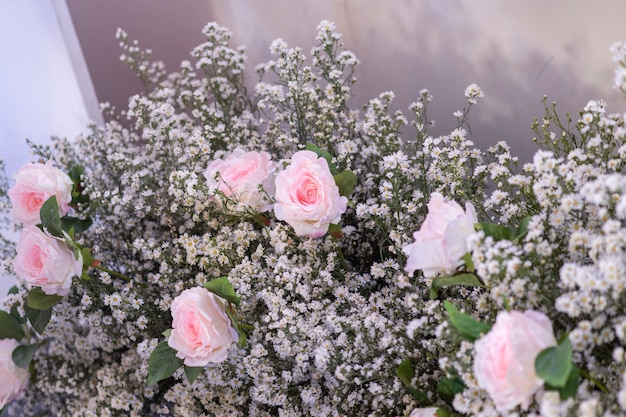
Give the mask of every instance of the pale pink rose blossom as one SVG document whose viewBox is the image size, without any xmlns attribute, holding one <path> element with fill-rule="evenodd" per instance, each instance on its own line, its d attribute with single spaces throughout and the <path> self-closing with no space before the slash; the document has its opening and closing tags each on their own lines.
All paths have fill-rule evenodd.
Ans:
<svg viewBox="0 0 626 417">
<path fill-rule="evenodd" d="M 489 332 L 475 343 L 475 353 L 473 371 L 479 386 L 487 391 L 498 410 L 502 412 L 508 411 L 520 405 L 525 409 L 529 406 L 535 392 L 543 385 L 544 381 L 535 374 L 535 360 L 538 354 L 544 349 L 557 344 L 550 319 L 541 312 L 528 310 L 524 312 L 513 311 L 509 312 L 503 311 L 499 312 L 495 323 Z"/>
<path fill-rule="evenodd" d="M 65 242 L 42 232 L 37 226 L 29 226 L 23 229 L 18 241 L 17 250 L 17 255 L 14 261 L 14 269 L 17 275 L 34 287 L 40 287 L 46 294 L 67 295 L 70 290 L 73 277 L 82 275 L 82 254 L 77 260 L 72 250 L 68 248 Z"/>
<path fill-rule="evenodd" d="M 405 270 L 412 274 L 416 270 L 422 270 L 424 276 L 428 278 L 440 273 L 450 273 L 463 264 L 462 258 L 468 251 L 467 238 L 474 233 L 474 226 L 478 221 L 476 213 L 472 204 L 467 202 L 465 211 L 456 201 L 446 201 L 440 193 L 432 193 L 428 206 L 428 214 L 420 229 L 414 233 L 414 243 L 408 245 L 403 248 L 403 252 L 408 256 Z"/>
<path fill-rule="evenodd" d="M 323 236 L 328 231 L 330 224 L 338 224 L 347 207 L 347 198 L 341 195 L 329 168 L 327 161 L 311 151 L 304 150 L 296 152 L 292 156 L 290 165 L 276 176 L 276 202 L 274 206 L 274 211 L 277 219 L 285 221 L 292 226 L 296 234 L 313 238 Z"/>
<path fill-rule="evenodd" d="M 27 225 L 33 225 L 40 222 L 40 209 L 44 202 L 54 195 L 56 197 L 59 208 L 59 213 L 62 218 L 70 209 L 69 204 L 72 198 L 73 182 L 69 176 L 48 162 L 44 164 L 38 163 L 28 163 L 20 168 L 14 176 L 16 183 L 8 192 L 12 205 L 12 216 L 15 223 Z"/>
<path fill-rule="evenodd" d="M 18 396 L 28 385 L 30 374 L 26 369 L 19 368 L 12 360 L 12 351 L 19 345 L 17 341 L 13 339 L 0 339 L 0 409 L 18 397 Z"/>
<path fill-rule="evenodd" d="M 439 409 L 438 407 L 428 407 L 426 408 L 420 408 L 414 409 L 411 413 L 409 417 L 436 417 L 436 414 Z"/>
<path fill-rule="evenodd" d="M 227 358 L 229 349 L 238 339 L 238 335 L 225 311 L 225 300 L 202 287 L 195 287 L 184 291 L 172 301 L 171 312 L 173 319 L 171 335 L 168 340 L 169 346 L 177 351 L 177 357 L 184 360 L 184 364 L 188 366 L 204 366 L 210 363 L 218 363 L 223 361 Z"/>
<path fill-rule="evenodd" d="M 240 149 L 236 149 L 224 159 L 218 159 L 211 162 L 204 173 L 209 188 L 218 190 L 226 196 L 256 211 L 260 212 L 269 210 L 271 206 L 267 196 L 273 197 L 275 163 L 270 160 L 270 155 L 266 152 L 246 152 Z M 228 205 L 232 210 L 237 208 L 233 205 Z M 219 197 L 217 201 L 223 204 Z"/>
</svg>

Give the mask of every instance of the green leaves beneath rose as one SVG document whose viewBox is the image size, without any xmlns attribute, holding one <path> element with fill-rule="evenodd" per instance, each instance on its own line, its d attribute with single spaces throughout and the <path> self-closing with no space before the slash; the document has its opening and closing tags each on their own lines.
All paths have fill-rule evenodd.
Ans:
<svg viewBox="0 0 626 417">
<path fill-rule="evenodd" d="M 169 346 L 167 342 L 162 342 L 155 348 L 150 357 L 148 363 L 148 374 L 147 385 L 151 386 L 160 381 L 168 378 L 172 376 L 178 368 L 183 365 L 183 360 L 176 356 L 177 351 Z"/>
<path fill-rule="evenodd" d="M 33 357 L 37 350 L 41 345 L 37 343 L 17 346 L 12 353 L 12 359 L 15 364 L 19 367 L 24 369 L 28 369 Z"/>
<path fill-rule="evenodd" d="M 51 318 L 52 314 L 52 309 L 50 308 L 42 310 L 30 308 L 27 304 L 24 308 L 27 317 L 32 326 L 38 334 L 43 334 L 44 331 Z"/>
<path fill-rule="evenodd" d="M 148 374 L 147 385 L 151 386 L 162 380 L 170 378 L 181 366 L 184 366 L 185 375 L 190 383 L 194 382 L 204 369 L 203 367 L 190 367 L 183 364 L 183 360 L 176 356 L 176 350 L 170 347 L 166 341 L 159 344 L 152 353 L 148 362 Z"/>
<path fill-rule="evenodd" d="M 61 301 L 63 297 L 58 295 L 51 295 L 47 294 L 40 288 L 35 288 L 28 292 L 27 302 L 24 308 L 26 316 L 37 333 L 42 334 L 52 315 L 52 307 L 60 301 Z"/>
<path fill-rule="evenodd" d="M 55 295 L 47 295 L 39 288 L 35 288 L 29 292 L 27 301 L 24 307 L 26 317 L 37 333 L 42 334 L 45 328 L 50 320 L 52 313 L 51 307 L 63 298 Z M 24 338 L 25 334 L 22 325 L 27 321 L 17 313 L 15 306 L 10 313 L 0 310 L 0 339 L 11 338 L 19 341 Z"/>
<path fill-rule="evenodd" d="M 46 294 L 41 288 L 37 287 L 28 292 L 27 306 L 33 309 L 42 310 L 46 310 L 50 308 L 56 304 L 64 298 L 58 295 L 52 295 Z"/>
<path fill-rule="evenodd" d="M 562 400 L 576 396 L 580 373 L 578 369 L 572 362 L 572 344 L 567 336 L 556 346 L 548 347 L 540 352 L 535 361 L 535 369 L 537 376 L 544 380 L 546 389 L 558 391 L 561 399 Z"/>
</svg>

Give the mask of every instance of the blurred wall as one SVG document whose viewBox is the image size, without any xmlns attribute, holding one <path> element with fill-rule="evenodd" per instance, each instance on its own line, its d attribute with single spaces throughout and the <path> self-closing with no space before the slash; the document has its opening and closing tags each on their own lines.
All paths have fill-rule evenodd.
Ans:
<svg viewBox="0 0 626 417">
<path fill-rule="evenodd" d="M 335 21 L 345 43 L 361 60 L 353 105 L 359 107 L 382 91 L 395 90 L 398 108 L 406 109 L 422 88 L 428 88 L 434 96 L 430 114 L 437 122 L 435 133 L 444 133 L 454 126 L 453 112 L 465 105 L 463 89 L 474 81 L 483 88 L 486 98 L 473 110 L 470 120 L 473 138 L 482 148 L 499 140 L 510 141 L 514 153 L 529 161 L 534 149 L 530 127 L 534 117 L 543 115 L 541 100 L 544 94 L 558 102 L 562 112 L 577 113 L 589 99 L 606 98 L 612 111 L 623 111 L 624 103 L 620 95 L 611 88 L 613 63 L 608 49 L 613 41 L 626 39 L 626 26 L 622 24 L 626 11 L 626 2 L 622 0 L 599 0 L 592 3 L 585 0 L 528 0 L 521 2 L 494 0 L 325 0 L 321 1 L 287 0 L 108 0 L 67 0 L 99 99 L 124 107 L 128 96 L 141 88 L 117 58 L 120 52 L 114 37 L 116 27 L 123 27 L 132 39 L 138 39 L 141 45 L 152 48 L 155 58 L 164 60 L 169 70 L 176 69 L 180 60 L 188 58 L 190 50 L 203 39 L 200 32 L 206 21 L 214 20 L 234 31 L 233 45 L 246 45 L 249 69 L 269 58 L 269 43 L 280 36 L 291 46 L 301 46 L 306 53 L 315 42 L 316 25 L 324 18 Z M 250 81 L 256 80 L 251 70 Z"/>
</svg>

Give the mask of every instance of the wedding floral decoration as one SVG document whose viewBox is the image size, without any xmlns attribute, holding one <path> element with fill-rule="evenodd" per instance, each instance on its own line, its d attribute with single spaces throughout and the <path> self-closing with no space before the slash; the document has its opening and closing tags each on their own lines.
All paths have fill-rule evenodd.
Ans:
<svg viewBox="0 0 626 417">
<path fill-rule="evenodd" d="M 554 103 L 533 123 L 538 149 L 531 162 L 520 166 L 504 141 L 480 151 L 468 137 L 469 110 L 485 97 L 476 83 L 466 87 L 466 107 L 453 113 L 458 125 L 448 134 L 434 137 L 426 109 L 433 98 L 427 90 L 419 91 L 408 116 L 392 109 L 394 93 L 384 91 L 361 110 L 349 106 L 357 58 L 343 47 L 332 22 L 323 21 L 309 56 L 279 39 L 271 43 L 272 60 L 256 67 L 259 77 L 252 93 L 243 49 L 229 46 L 230 32 L 212 22 L 203 29 L 206 40 L 176 72 L 168 73 L 122 31 L 117 32 L 127 62 L 143 83 L 146 91 L 130 98 L 127 110 L 102 105 L 108 121 L 73 140 L 54 138 L 51 146 L 33 146 L 34 160 L 15 173 L 13 184 L 0 175 L 0 225 L 14 222 L 19 242 L 0 238 L 1 265 L 18 279 L 0 309 L 0 409 L 10 416 L 582 416 L 626 415 L 626 226 L 626 130 L 624 113 L 609 113 L 603 100 L 591 100 L 576 118 L 558 116 Z M 626 93 L 626 43 L 612 46 L 617 66 L 615 86 Z"/>
</svg>

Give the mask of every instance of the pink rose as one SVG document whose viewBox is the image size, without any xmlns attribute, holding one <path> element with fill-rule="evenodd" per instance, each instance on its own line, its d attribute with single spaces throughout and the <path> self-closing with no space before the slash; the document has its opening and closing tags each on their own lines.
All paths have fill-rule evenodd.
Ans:
<svg viewBox="0 0 626 417">
<path fill-rule="evenodd" d="M 328 231 L 330 224 L 338 224 L 347 207 L 347 198 L 341 195 L 329 168 L 327 161 L 311 151 L 304 150 L 294 153 L 291 159 L 291 164 L 276 176 L 276 200 L 274 211 L 277 219 L 285 221 L 292 226 L 296 234 L 309 237 L 321 237 Z"/>
<path fill-rule="evenodd" d="M 533 394 L 542 386 L 544 381 L 537 376 L 535 370 L 535 360 L 540 351 L 546 348 L 557 344 L 550 319 L 541 312 L 529 310 L 523 313 L 515 311 L 508 312 L 504 311 L 498 313 L 495 324 L 490 331 L 475 343 L 475 353 L 473 371 L 479 386 L 487 391 L 498 409 L 503 412 L 508 411 L 521 404 L 524 409 L 528 407 L 532 399 Z"/>
<path fill-rule="evenodd" d="M 51 161 L 45 164 L 29 163 L 21 167 L 14 176 L 16 183 L 8 192 L 12 205 L 12 216 L 15 223 L 27 225 L 33 225 L 40 222 L 40 209 L 44 202 L 52 196 L 56 196 L 59 207 L 59 212 L 61 217 L 68 213 L 72 197 L 73 183 L 70 177 L 57 168 L 53 167 Z"/>
<path fill-rule="evenodd" d="M 474 233 L 474 224 L 478 222 L 475 210 L 471 203 L 466 203 L 466 211 L 456 201 L 445 201 L 442 195 L 438 193 L 432 193 L 428 206 L 428 213 L 425 220 L 420 229 L 414 233 L 415 242 L 404 247 L 403 251 L 408 257 L 405 270 L 411 274 L 416 270 L 422 270 L 424 276 L 428 278 L 442 272 L 452 272 L 459 266 L 463 264 L 462 257 L 468 251 L 467 238 Z"/>
<path fill-rule="evenodd" d="M 227 196 L 257 211 L 265 211 L 270 208 L 267 195 L 272 196 L 274 184 L 274 174 L 275 163 L 270 160 L 270 155 L 266 152 L 247 152 L 237 149 L 224 159 L 218 159 L 211 162 L 205 171 L 205 175 L 209 188 L 218 190 Z M 259 190 L 262 185 L 263 191 Z"/>
<path fill-rule="evenodd" d="M 12 351 L 18 346 L 18 342 L 13 339 L 0 339 L 0 409 L 12 401 L 27 387 L 30 376 L 28 370 L 17 367 L 12 359 Z"/>
<path fill-rule="evenodd" d="M 37 226 L 28 226 L 22 230 L 17 247 L 17 255 L 14 261 L 14 271 L 32 286 L 41 287 L 45 294 L 68 295 L 72 282 L 72 277 L 82 275 L 82 255 L 77 260 L 72 250 L 67 247 L 65 242 L 44 233 Z"/>
<path fill-rule="evenodd" d="M 238 340 L 238 335 L 225 311 L 225 300 L 202 287 L 195 287 L 184 291 L 172 301 L 171 312 L 173 319 L 171 334 L 168 340 L 169 346 L 177 351 L 177 357 L 184 360 L 184 364 L 188 366 L 204 366 L 210 363 L 219 363 L 226 359 L 230 346 Z"/>
<path fill-rule="evenodd" d="M 426 408 L 420 408 L 414 409 L 411 413 L 409 417 L 436 417 L 436 413 L 440 409 L 436 407 L 428 407 Z"/>
</svg>

